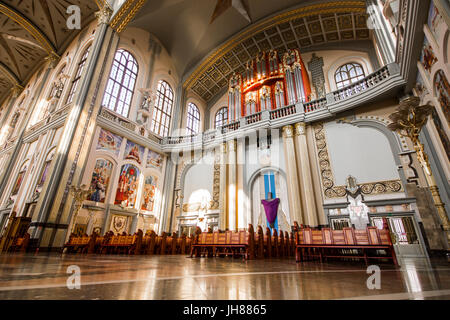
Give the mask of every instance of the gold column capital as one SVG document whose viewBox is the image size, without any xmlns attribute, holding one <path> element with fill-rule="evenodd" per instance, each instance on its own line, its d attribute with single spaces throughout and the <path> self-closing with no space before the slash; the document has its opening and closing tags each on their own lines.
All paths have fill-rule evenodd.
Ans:
<svg viewBox="0 0 450 320">
<path fill-rule="evenodd" d="M 306 124 L 303 122 L 295 124 L 295 135 L 297 136 L 302 135 L 306 135 Z"/>
<path fill-rule="evenodd" d="M 294 135 L 294 127 L 291 125 L 287 125 L 282 128 L 283 138 L 292 138 Z"/>
<path fill-rule="evenodd" d="M 47 60 L 49 63 L 49 68 L 53 69 L 54 68 L 55 68 L 60 60 L 60 56 L 53 52 L 52 52 L 44 59 Z"/>
<path fill-rule="evenodd" d="M 227 142 L 226 144 L 225 142 L 221 144 L 220 147 L 220 151 L 222 154 L 226 154 L 227 152 Z"/>
<path fill-rule="evenodd" d="M 227 148 L 229 152 L 235 152 L 237 149 L 237 144 L 236 140 L 233 139 L 233 140 L 228 141 L 227 144 Z"/>
<path fill-rule="evenodd" d="M 18 84 L 15 84 L 11 89 L 12 94 L 14 98 L 16 98 L 21 94 L 24 89 L 25 88 Z"/>
<path fill-rule="evenodd" d="M 104 5 L 100 10 L 95 13 L 95 15 L 98 21 L 98 24 L 108 24 L 111 17 L 113 13 L 113 9 L 108 5 Z"/>
</svg>

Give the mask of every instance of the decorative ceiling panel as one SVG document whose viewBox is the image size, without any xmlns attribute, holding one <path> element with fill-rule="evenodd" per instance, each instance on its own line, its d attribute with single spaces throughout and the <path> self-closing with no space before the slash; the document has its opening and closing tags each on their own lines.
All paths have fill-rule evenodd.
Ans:
<svg viewBox="0 0 450 320">
<path fill-rule="evenodd" d="M 370 38 L 370 33 L 367 29 L 365 7 L 361 7 L 344 10 L 332 10 L 318 14 L 306 15 L 301 17 L 295 16 L 290 19 L 281 20 L 261 30 L 257 30 L 246 38 L 230 46 L 215 60 L 211 58 L 211 65 L 218 67 L 213 71 L 199 67 L 202 72 L 197 69 L 185 82 L 185 86 L 192 89 L 204 99 L 208 101 L 227 87 L 231 72 L 243 73 L 246 62 L 254 58 L 259 51 L 276 49 L 280 57 L 289 49 L 299 48 L 300 51 L 313 45 L 322 45 L 332 42 L 355 40 L 366 40 Z M 208 81 L 201 80 L 206 73 Z"/>
<path fill-rule="evenodd" d="M 0 72 L 0 98 L 15 85 L 24 85 L 38 65 L 49 55 L 60 55 L 79 30 L 69 30 L 66 24 L 68 16 L 66 12 L 69 6 L 76 5 L 80 8 L 81 18 L 81 28 L 83 28 L 94 19 L 94 12 L 98 10 L 96 2 L 91 0 L 2 0 L 0 4 L 0 63 L 3 67 L 2 71 L 7 70 L 10 76 L 5 76 L 4 72 Z"/>
</svg>

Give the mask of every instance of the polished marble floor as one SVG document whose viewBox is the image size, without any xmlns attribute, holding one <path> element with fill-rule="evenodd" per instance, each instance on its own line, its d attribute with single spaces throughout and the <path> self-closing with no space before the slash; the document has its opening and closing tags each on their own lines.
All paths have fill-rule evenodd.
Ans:
<svg viewBox="0 0 450 320">
<path fill-rule="evenodd" d="M 279 259 L 244 261 L 240 259 L 224 258 L 189 258 L 181 255 L 167 256 L 72 255 L 49 254 L 1 254 L 0 259 L 0 300 L 15 299 L 68 299 L 72 300 L 135 299 L 171 299 L 194 300 L 200 299 L 265 300 L 332 299 L 380 299 L 387 300 L 420 299 L 450 299 L 450 264 L 446 259 L 432 260 L 415 258 L 402 260 L 400 269 L 387 264 L 380 264 L 380 289 L 369 289 L 367 285 L 368 277 L 367 268 L 363 263 L 338 261 L 321 264 L 313 262 L 298 264 L 292 259 Z M 66 283 L 75 284 L 70 266 L 79 266 L 80 276 L 80 289 L 69 289 Z"/>
</svg>

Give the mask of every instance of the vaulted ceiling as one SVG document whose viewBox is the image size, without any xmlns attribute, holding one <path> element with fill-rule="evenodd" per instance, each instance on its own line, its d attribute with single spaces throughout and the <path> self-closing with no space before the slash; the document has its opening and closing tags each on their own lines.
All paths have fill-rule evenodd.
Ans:
<svg viewBox="0 0 450 320">
<path fill-rule="evenodd" d="M 190 88 L 205 100 L 210 101 L 227 86 L 228 80 L 232 72 L 243 72 L 245 63 L 256 56 L 257 51 L 275 49 L 282 55 L 288 48 L 297 48 L 306 50 L 310 47 L 345 41 L 368 40 L 371 35 L 367 28 L 366 1 L 285 0 L 241 0 L 242 6 L 237 6 L 230 0 L 227 7 L 226 0 L 152 0 L 145 4 L 130 25 L 148 30 L 162 42 L 172 57 L 178 73 L 183 79 L 185 87 Z M 211 18 L 220 4 L 226 8 L 218 17 Z"/>
<path fill-rule="evenodd" d="M 65 12 L 70 5 L 76 5 L 80 7 L 81 17 L 81 29 L 94 19 L 93 13 L 99 10 L 96 1 L 88 0 L 0 0 L 0 99 L 15 85 L 24 85 L 32 74 L 47 56 L 62 54 L 68 45 L 80 30 L 68 30 L 66 22 L 69 15 Z"/>
</svg>

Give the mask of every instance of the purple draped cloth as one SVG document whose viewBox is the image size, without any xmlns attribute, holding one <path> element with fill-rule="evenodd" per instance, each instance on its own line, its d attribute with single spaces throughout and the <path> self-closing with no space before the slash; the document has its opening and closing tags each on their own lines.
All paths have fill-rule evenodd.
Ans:
<svg viewBox="0 0 450 320">
<path fill-rule="evenodd" d="M 274 199 L 269 201 L 270 200 L 261 200 L 265 210 L 266 216 L 267 219 L 271 228 L 273 228 L 275 221 L 277 217 L 278 209 L 280 201 L 279 197 Z"/>
</svg>

